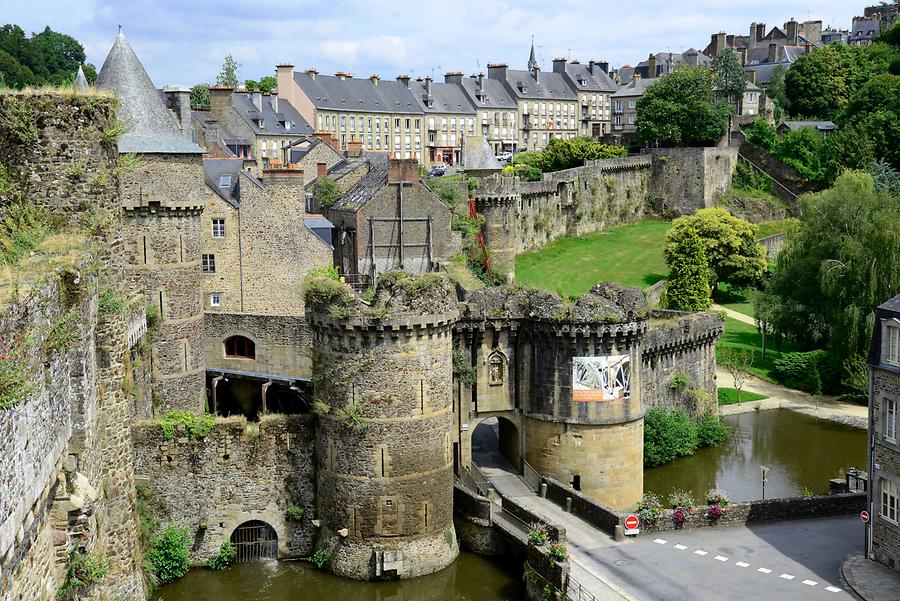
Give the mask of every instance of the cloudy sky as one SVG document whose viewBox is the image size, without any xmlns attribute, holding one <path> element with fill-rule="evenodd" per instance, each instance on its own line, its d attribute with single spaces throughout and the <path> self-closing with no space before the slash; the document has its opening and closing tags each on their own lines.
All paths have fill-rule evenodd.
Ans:
<svg viewBox="0 0 900 601">
<path fill-rule="evenodd" d="M 507 62 L 514 68 L 524 68 L 532 34 L 540 62 L 547 68 L 554 57 L 607 60 L 614 66 L 641 61 L 652 51 L 682 51 L 692 46 L 703 50 L 713 31 L 747 34 L 751 21 L 765 21 L 770 27 L 790 19 L 821 19 L 824 24 L 847 29 L 854 14 L 861 14 L 865 2 L 852 0 L 758 0 L 748 3 L 725 0 L 630 0 L 623 2 L 576 0 L 400 0 L 371 2 L 346 0 L 2 0 L 1 21 L 19 24 L 29 33 L 49 27 L 71 35 L 84 44 L 89 60 L 100 69 L 120 23 L 156 85 L 185 85 L 214 81 L 225 54 L 232 53 L 240 65 L 239 77 L 255 79 L 274 72 L 274 64 L 288 60 L 301 69 L 315 65 L 323 74 L 345 69 L 362 78 L 374 73 L 391 78 L 400 73 L 439 78 L 446 71 L 478 72 L 489 62 Z"/>
</svg>

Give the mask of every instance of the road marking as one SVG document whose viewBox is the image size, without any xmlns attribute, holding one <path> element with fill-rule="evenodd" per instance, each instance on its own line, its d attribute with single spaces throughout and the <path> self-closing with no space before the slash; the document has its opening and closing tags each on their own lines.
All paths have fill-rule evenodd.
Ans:
<svg viewBox="0 0 900 601">
<path fill-rule="evenodd" d="M 772 570 L 771 569 L 763 568 L 758 568 L 757 571 L 763 573 L 768 574 L 772 572 Z"/>
<path fill-rule="evenodd" d="M 739 562 L 741 561 L 735 563 L 736 566 L 744 568 L 749 567 L 749 564 L 744 562 Z"/>
<path fill-rule="evenodd" d="M 714 559 L 721 562 L 727 562 L 728 560 L 728 558 L 723 556 L 715 556 Z"/>
<path fill-rule="evenodd" d="M 803 580 L 802 583 L 809 586 L 815 586 L 819 583 L 818 582 L 807 579 L 805 580 Z"/>
<path fill-rule="evenodd" d="M 708 552 L 701 550 L 700 551 L 699 549 L 694 551 L 694 554 L 701 555 L 699 556 L 704 556 L 708 554 Z"/>
<path fill-rule="evenodd" d="M 786 580 L 793 580 L 795 577 L 792 575 L 784 573 L 782 573 L 779 577 Z"/>
<path fill-rule="evenodd" d="M 683 550 L 687 549 L 687 547 L 683 545 L 679 544 L 675 544 L 677 545 L 674 545 L 674 548 L 678 550 Z"/>
<path fill-rule="evenodd" d="M 652 542 L 663 545 L 667 544 L 667 542 L 666 540 L 657 538 Z"/>
<path fill-rule="evenodd" d="M 841 589 L 837 587 L 833 586 L 829 586 L 824 589 L 826 590 L 834 593 L 841 592 Z"/>
</svg>

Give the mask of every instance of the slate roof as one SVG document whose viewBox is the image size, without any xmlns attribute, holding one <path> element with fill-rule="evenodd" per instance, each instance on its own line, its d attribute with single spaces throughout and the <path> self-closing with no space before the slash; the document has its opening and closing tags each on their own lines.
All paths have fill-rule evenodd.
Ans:
<svg viewBox="0 0 900 601">
<path fill-rule="evenodd" d="M 205 182 L 210 189 L 235 208 L 239 208 L 240 198 L 239 175 L 241 171 L 242 161 L 238 159 L 204 159 L 203 164 Z M 229 176 L 230 179 L 227 186 L 220 185 L 222 176 Z"/>
<path fill-rule="evenodd" d="M 593 92 L 616 92 L 618 88 L 605 72 L 597 68 L 596 73 L 592 74 L 588 65 L 570 62 L 565 65 L 566 79 L 572 88 L 578 91 Z M 580 81 L 585 81 L 584 86 L 579 83 Z"/>
<path fill-rule="evenodd" d="M 821 131 L 831 131 L 837 129 L 837 127 L 835 123 L 831 121 L 784 121 L 783 124 L 788 128 L 792 130 L 800 129 L 806 127 L 812 128 Z"/>
<path fill-rule="evenodd" d="M 539 72 L 539 80 L 535 80 L 532 72 L 520 70 L 508 70 L 506 80 L 507 89 L 514 97 L 524 99 L 563 100 L 577 100 L 577 96 L 571 89 L 561 74 L 552 72 Z M 524 84 L 525 91 L 521 90 L 520 84 Z"/>
<path fill-rule="evenodd" d="M 872 340 L 867 361 L 869 365 L 878 366 L 881 362 L 881 350 L 882 340 L 881 336 L 882 328 L 879 319 L 890 319 L 892 318 L 900 320 L 900 294 L 899 294 L 879 305 L 875 310 L 876 322 L 874 326 Z"/>
<path fill-rule="evenodd" d="M 119 137 L 118 148 L 120 153 L 199 154 L 205 151 L 184 136 L 175 119 L 166 108 L 149 76 L 120 29 L 115 41 L 97 77 L 96 87 L 113 91 L 120 101 L 119 117 L 128 125 L 128 132 Z"/>
<path fill-rule="evenodd" d="M 489 171 L 497 172 L 502 168 L 484 137 L 480 135 L 468 135 L 464 137 L 462 152 L 462 166 L 465 171 L 476 171 L 480 172 Z"/>
<path fill-rule="evenodd" d="M 789 63 L 769 63 L 767 64 L 755 65 L 748 67 L 756 73 L 756 83 L 761 86 L 765 87 L 773 81 L 775 77 L 775 73 L 778 67 L 780 67 L 785 71 L 792 65 Z"/>
<path fill-rule="evenodd" d="M 410 82 L 410 91 L 422 110 L 425 114 L 440 113 L 474 115 L 475 108 L 461 87 L 456 84 L 432 82 L 431 87 L 431 95 L 432 105 L 428 107 L 426 92 L 426 82 L 416 80 Z"/>
<path fill-rule="evenodd" d="M 873 40 L 880 35 L 880 19 L 856 19 L 853 23 L 851 33 L 849 37 L 849 43 L 860 41 L 869 41 Z"/>
<path fill-rule="evenodd" d="M 477 108 L 500 109 L 516 110 L 516 103 L 507 90 L 501 81 L 496 80 L 485 77 L 482 78 L 482 88 L 479 89 L 478 77 L 462 78 L 461 86 L 470 103 Z"/>
<path fill-rule="evenodd" d="M 86 91 L 88 88 L 88 83 L 82 67 L 83 66 L 79 65 L 74 83 L 74 89 L 77 91 Z"/>
<path fill-rule="evenodd" d="M 634 79 L 628 84 L 622 87 L 615 93 L 610 96 L 613 98 L 622 98 L 642 96 L 648 87 L 657 81 L 658 78 L 641 78 L 638 80 Z"/>
<path fill-rule="evenodd" d="M 313 129 L 287 100 L 264 95 L 260 95 L 261 112 L 248 92 L 235 92 L 232 96 L 232 106 L 257 135 L 313 135 Z M 292 125 L 289 130 L 285 128 L 284 121 L 290 121 Z M 256 121 L 261 117 L 265 126 L 261 128 Z M 273 106 L 277 102 L 277 113 Z"/>
<path fill-rule="evenodd" d="M 369 79 L 350 78 L 342 79 L 336 76 L 318 75 L 314 79 L 306 72 L 294 72 L 294 80 L 318 110 L 342 110 L 360 112 L 369 112 L 423 114 L 422 110 L 410 91 L 402 82 L 391 80 L 380 80 L 377 86 Z"/>
<path fill-rule="evenodd" d="M 356 211 L 360 209 L 386 185 L 388 180 L 388 162 L 373 164 L 372 170 L 361 179 L 354 188 L 349 191 L 330 208 L 333 210 L 347 210 Z"/>
</svg>

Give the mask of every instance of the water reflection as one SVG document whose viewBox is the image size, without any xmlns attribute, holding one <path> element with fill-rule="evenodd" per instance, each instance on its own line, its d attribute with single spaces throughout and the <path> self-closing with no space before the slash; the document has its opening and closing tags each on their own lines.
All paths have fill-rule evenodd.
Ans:
<svg viewBox="0 0 900 601">
<path fill-rule="evenodd" d="M 178 582 L 160 588 L 151 598 L 161 597 L 166 601 L 436 601 L 508 601 L 521 599 L 523 593 L 520 581 L 521 569 L 510 562 L 502 563 L 463 551 L 455 563 L 438 573 L 410 580 L 376 583 L 351 581 L 320 572 L 305 562 L 286 562 L 266 561 L 234 565 L 223 572 L 195 569 Z"/>
<path fill-rule="evenodd" d="M 866 460 L 866 431 L 788 410 L 772 410 L 728 416 L 724 418 L 732 431 L 729 440 L 717 447 L 701 449 L 692 456 L 679 459 L 668 464 L 645 470 L 644 489 L 658 494 L 664 499 L 675 488 L 691 490 L 699 500 L 712 487 L 724 489 L 733 500 L 754 500 L 762 497 L 760 465 L 770 468 L 766 485 L 766 498 L 802 495 L 806 489 L 815 494 L 827 493 L 829 479 L 852 466 L 864 468 Z"/>
</svg>

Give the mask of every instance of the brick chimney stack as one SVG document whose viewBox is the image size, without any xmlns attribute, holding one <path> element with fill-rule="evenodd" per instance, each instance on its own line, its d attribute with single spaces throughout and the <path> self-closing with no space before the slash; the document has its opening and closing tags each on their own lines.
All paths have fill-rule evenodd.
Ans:
<svg viewBox="0 0 900 601">
<path fill-rule="evenodd" d="M 389 160 L 388 181 L 389 184 L 412 183 L 418 181 L 419 175 L 418 162 L 416 158 L 407 159 L 403 159 L 391 157 Z"/>
</svg>

